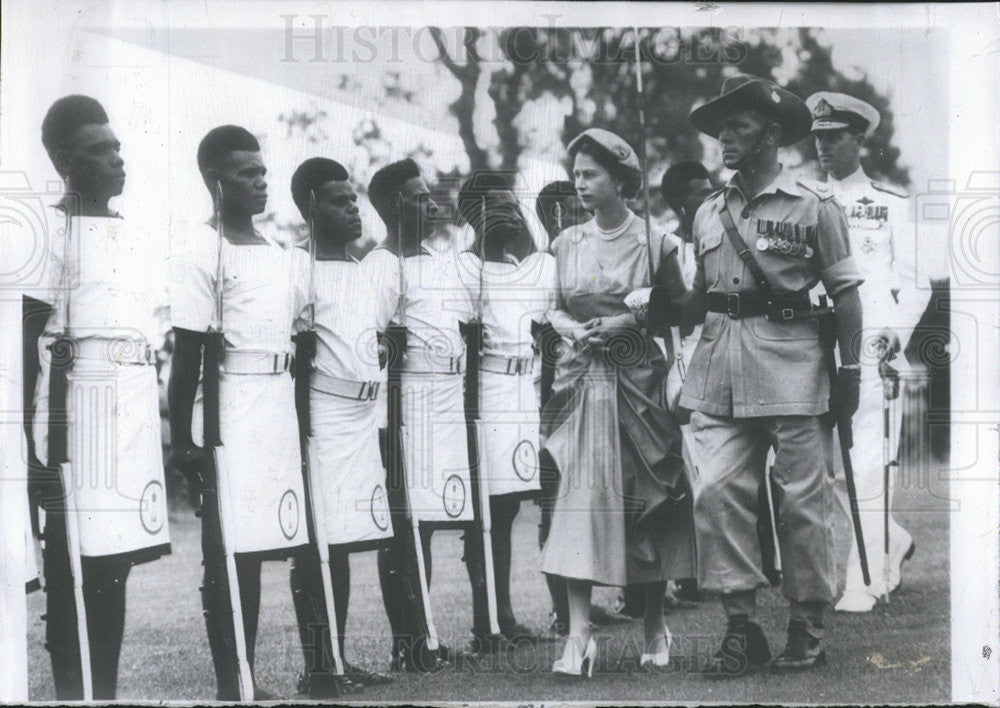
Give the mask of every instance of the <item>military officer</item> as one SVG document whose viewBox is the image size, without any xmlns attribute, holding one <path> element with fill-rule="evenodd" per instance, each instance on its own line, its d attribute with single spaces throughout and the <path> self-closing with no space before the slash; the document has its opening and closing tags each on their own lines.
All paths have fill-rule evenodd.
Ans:
<svg viewBox="0 0 1000 708">
<path fill-rule="evenodd" d="M 834 609 L 851 612 L 870 612 L 877 597 L 899 586 L 901 565 L 916 550 L 911 536 L 891 515 L 889 521 L 888 589 L 878 559 L 884 559 L 884 506 L 887 501 L 882 472 L 883 396 L 898 396 L 898 386 L 890 379 L 885 387 L 878 364 L 892 359 L 909 339 L 927 303 L 929 287 L 919 289 L 901 266 L 898 254 L 914 248 L 908 195 L 898 188 L 870 178 L 860 164 L 861 149 L 880 123 L 879 111 L 867 103 L 843 93 L 819 92 L 806 99 L 813 117 L 812 130 L 821 167 L 827 175 L 827 184 L 846 211 L 852 253 L 866 281 L 859 289 L 866 325 L 863 352 L 859 410 L 854 419 L 854 470 L 867 556 L 872 567 L 871 585 L 864 586 L 856 544 L 851 545 L 844 593 Z M 897 416 L 891 438 L 898 436 L 902 416 Z"/>
<path fill-rule="evenodd" d="M 733 76 L 724 82 L 720 96 L 693 110 L 689 119 L 697 129 L 720 140 L 724 165 L 737 173 L 698 209 L 692 228 L 698 267 L 690 296 L 675 303 L 655 291 L 649 309 L 651 328 L 705 318 L 701 336 L 689 366 L 679 405 L 692 410 L 691 426 L 701 466 L 695 506 L 700 588 L 720 596 L 728 621 L 721 648 L 701 671 L 711 676 L 737 675 L 766 666 L 772 657 L 766 637 L 754 620 L 756 588 L 767 587 L 755 530 L 757 493 L 770 447 L 775 450 L 774 479 L 778 491 L 779 541 L 783 567 L 783 592 L 791 603 L 787 647 L 770 665 L 775 673 L 807 669 L 823 663 L 823 613 L 836 591 L 833 527 L 832 436 L 828 418 L 847 426 L 857 405 L 859 369 L 855 334 L 861 329 L 861 309 L 856 287 L 863 281 L 850 253 L 845 215 L 828 187 L 792 177 L 778 161 L 778 148 L 796 143 L 807 135 L 812 118 L 802 99 L 758 76 Z M 820 281 L 836 306 L 841 363 L 832 392 L 816 319 L 810 312 L 809 290 Z"/>
</svg>

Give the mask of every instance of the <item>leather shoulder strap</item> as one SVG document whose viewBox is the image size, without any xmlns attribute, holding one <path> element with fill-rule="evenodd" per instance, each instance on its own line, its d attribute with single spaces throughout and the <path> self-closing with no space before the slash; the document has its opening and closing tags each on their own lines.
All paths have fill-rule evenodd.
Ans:
<svg viewBox="0 0 1000 708">
<path fill-rule="evenodd" d="M 741 237 L 738 232 L 729 210 L 728 202 L 724 197 L 722 207 L 719 212 L 721 222 L 727 237 L 741 259 L 750 270 L 759 288 L 764 295 L 769 297 L 773 295 L 773 289 L 762 269 L 755 259 L 750 249 Z"/>
</svg>

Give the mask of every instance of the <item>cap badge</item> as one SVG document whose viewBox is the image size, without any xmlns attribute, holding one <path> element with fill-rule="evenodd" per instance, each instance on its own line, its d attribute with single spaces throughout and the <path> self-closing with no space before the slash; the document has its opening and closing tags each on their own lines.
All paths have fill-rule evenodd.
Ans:
<svg viewBox="0 0 1000 708">
<path fill-rule="evenodd" d="M 821 99 L 816 105 L 813 111 L 814 118 L 822 118 L 831 115 L 833 111 L 832 107 L 825 99 Z"/>
<path fill-rule="evenodd" d="M 779 94 L 775 91 L 773 89 L 770 95 L 772 101 L 777 104 L 781 101 Z"/>
<path fill-rule="evenodd" d="M 624 159 L 628 156 L 628 153 L 626 149 L 622 147 L 619 147 L 618 152 L 619 156 Z"/>
</svg>

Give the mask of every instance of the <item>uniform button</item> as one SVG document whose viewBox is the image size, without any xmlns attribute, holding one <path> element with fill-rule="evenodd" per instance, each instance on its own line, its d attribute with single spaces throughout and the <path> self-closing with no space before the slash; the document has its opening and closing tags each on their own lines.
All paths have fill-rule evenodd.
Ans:
<svg viewBox="0 0 1000 708">
<path fill-rule="evenodd" d="M 733 283 L 735 284 L 739 284 L 740 280 L 739 277 L 734 277 L 733 279 Z"/>
</svg>

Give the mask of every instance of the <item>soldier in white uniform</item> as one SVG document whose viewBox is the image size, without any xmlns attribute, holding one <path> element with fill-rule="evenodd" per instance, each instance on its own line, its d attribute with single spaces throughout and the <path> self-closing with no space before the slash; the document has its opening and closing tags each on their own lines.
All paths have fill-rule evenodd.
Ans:
<svg viewBox="0 0 1000 708">
<path fill-rule="evenodd" d="M 84 96 L 66 96 L 52 105 L 42 125 L 42 141 L 66 185 L 65 195 L 52 211 L 50 223 L 58 226 L 48 244 L 48 293 L 39 296 L 53 308 L 38 345 L 41 368 L 37 384 L 33 436 L 41 467 L 33 475 L 34 496 L 45 508 L 44 567 L 47 589 L 47 646 L 51 654 L 57 699 L 81 698 L 83 689 L 66 524 L 73 523 L 78 529 L 94 698 L 112 700 L 116 694 L 118 661 L 124 629 L 126 581 L 131 567 L 170 553 L 154 352 L 159 336 L 154 311 L 164 303 L 149 272 L 159 262 L 149 230 L 126 221 L 108 207 L 109 199 L 122 193 L 125 175 L 118 141 L 99 102 Z M 69 460 L 72 488 L 63 492 L 56 465 Z"/>
<path fill-rule="evenodd" d="M 433 527 L 466 525 L 474 520 L 466 429 L 463 377 L 465 346 L 458 324 L 472 320 L 472 306 L 458 273 L 457 256 L 452 249 L 438 253 L 422 243 L 434 234 L 439 216 L 437 206 L 416 164 L 408 159 L 382 167 L 373 177 L 368 188 L 369 198 L 388 229 L 385 241 L 365 258 L 371 263 L 375 289 L 389 288 L 397 305 L 392 322 L 406 328 L 407 340 L 402 366 L 402 418 L 407 434 L 405 438 L 406 483 L 412 512 L 420 522 L 428 584 L 431 576 L 430 535 Z M 393 668 L 416 668 L 411 649 L 420 643 L 419 632 L 412 627 L 408 614 L 422 613 L 420 606 L 401 612 L 402 589 L 384 593 L 394 636 Z M 389 584 L 400 575 L 387 567 L 385 554 L 380 554 L 380 568 Z M 450 651 L 442 645 L 440 657 L 451 660 Z"/>
<path fill-rule="evenodd" d="M 812 130 L 821 167 L 827 174 L 827 183 L 847 213 L 851 252 L 866 282 L 858 288 L 865 317 L 866 342 L 863 347 L 860 405 L 853 422 L 854 445 L 852 455 L 863 532 L 872 582 L 867 588 L 863 582 L 857 546 L 852 542 L 848 561 L 845 591 L 835 607 L 836 611 L 865 612 L 872 610 L 876 599 L 886 592 L 882 569 L 884 560 L 884 496 L 882 447 L 884 395 L 898 395 L 898 382 L 890 379 L 886 388 L 878 367 L 881 361 L 891 361 L 908 341 L 928 302 L 929 285 L 921 290 L 900 263 L 900 254 L 915 249 L 913 222 L 908 196 L 902 189 L 870 178 L 860 165 L 860 154 L 866 138 L 874 134 L 881 117 L 872 105 L 843 93 L 819 92 L 806 100 L 813 117 Z M 916 550 L 911 536 L 890 514 L 889 593 L 899 586 L 901 565 Z M 897 439 L 902 416 L 897 416 L 890 439 Z"/>
<path fill-rule="evenodd" d="M 303 484 L 292 380 L 288 372 L 293 323 L 305 300 L 298 279 L 306 254 L 300 249 L 286 249 L 253 227 L 252 216 L 264 212 L 267 197 L 265 171 L 256 138 L 240 126 L 222 126 L 209 132 L 198 147 L 198 167 L 212 195 L 221 183 L 223 238 L 221 244 L 215 217 L 175 234 L 171 242 L 170 283 L 171 318 L 176 344 L 169 388 L 171 435 L 176 464 L 202 489 L 202 543 L 205 571 L 203 594 L 207 632 L 215 664 L 219 700 L 239 698 L 229 595 L 219 529 L 215 480 L 203 477 L 205 452 L 201 447 L 203 426 L 199 384 L 202 344 L 215 318 L 215 288 L 222 287 L 222 323 L 225 345 L 219 390 L 221 439 L 228 459 L 227 490 L 234 518 L 225 521 L 232 530 L 248 657 L 251 668 L 258 618 L 261 561 L 286 559 L 304 548 L 308 540 L 304 513 Z M 221 257 L 222 283 L 215 283 Z M 257 699 L 270 695 L 257 688 Z"/>
<path fill-rule="evenodd" d="M 490 496 L 491 538 L 494 566 L 499 630 L 511 642 L 533 638 L 533 632 L 516 621 L 510 597 L 511 529 L 522 499 L 537 497 L 540 491 L 539 455 L 539 407 L 533 380 L 532 330 L 547 320 L 546 313 L 555 306 L 555 261 L 551 254 L 538 251 L 526 216 L 518 203 L 508 174 L 480 171 L 464 182 L 458 196 L 458 214 L 475 232 L 475 242 L 459 258 L 459 271 L 482 329 L 478 384 L 478 461 L 481 479 Z M 473 635 L 483 641 L 489 630 L 485 595 L 474 602 Z M 466 534 L 466 559 L 482 552 L 473 532 Z M 475 584 L 474 569 L 470 562 L 470 578 Z"/>
<path fill-rule="evenodd" d="M 333 160 L 317 157 L 304 161 L 292 176 L 292 196 L 306 222 L 312 220 L 316 263 L 296 277 L 314 293 L 317 346 L 312 368 L 309 411 L 317 472 L 322 475 L 324 496 L 321 500 L 313 492 L 312 504 L 322 504 L 330 553 L 330 571 L 337 617 L 337 635 L 342 658 L 350 587 L 349 552 L 378 548 L 393 535 L 386 493 L 386 475 L 379 450 L 379 429 L 385 392 L 378 352 L 377 333 L 385 330 L 396 307 L 395 292 L 387 288 L 374 289 L 369 260 L 357 261 L 346 248 L 363 235 L 356 194 L 345 168 Z M 327 656 L 331 656 L 328 617 L 324 605 L 320 567 L 313 555 L 294 558 L 290 578 L 306 660 L 307 692 L 312 698 L 338 695 Z M 362 684 L 385 683 L 390 679 L 345 662 L 343 671 L 348 680 Z M 300 319 L 297 330 L 308 324 Z M 315 199 L 311 212 L 310 195 Z M 317 642 L 317 629 L 323 642 Z"/>
</svg>

